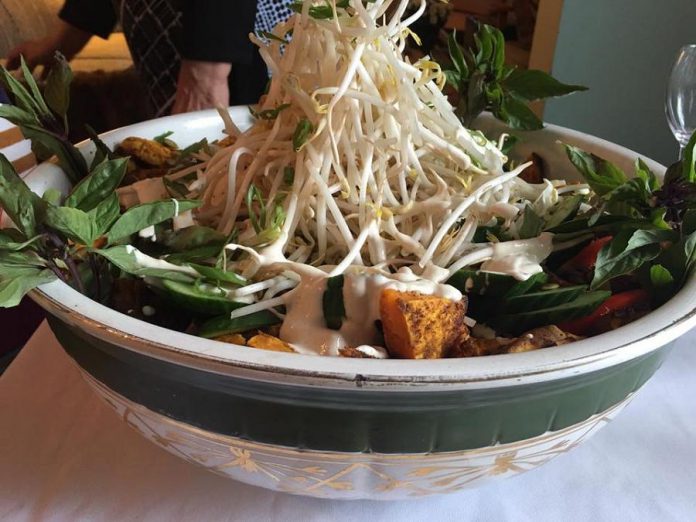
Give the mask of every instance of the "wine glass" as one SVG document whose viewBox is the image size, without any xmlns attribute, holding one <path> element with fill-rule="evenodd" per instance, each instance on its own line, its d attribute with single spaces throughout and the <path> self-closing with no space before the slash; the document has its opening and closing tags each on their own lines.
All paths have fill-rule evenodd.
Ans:
<svg viewBox="0 0 696 522">
<path fill-rule="evenodd" d="M 668 81 L 665 105 L 666 116 L 671 130 L 680 147 L 680 159 L 691 136 L 696 130 L 696 43 L 681 48 L 676 58 Z"/>
</svg>

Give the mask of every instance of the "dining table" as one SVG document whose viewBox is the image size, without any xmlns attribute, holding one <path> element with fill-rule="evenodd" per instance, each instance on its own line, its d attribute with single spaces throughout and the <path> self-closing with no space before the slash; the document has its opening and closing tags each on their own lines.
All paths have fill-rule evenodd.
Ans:
<svg viewBox="0 0 696 522">
<path fill-rule="evenodd" d="M 76 365 L 63 350 L 44 321 L 0 378 L 0 520 L 5 521 L 303 521 L 544 521 L 696 521 L 696 332 L 685 335 L 674 343 L 670 356 L 653 379 L 635 394 L 631 402 L 618 417 L 577 448 L 532 471 L 454 494 L 399 501 L 341 501 L 299 497 L 238 483 L 178 459 L 148 442 L 123 422 L 84 382 Z"/>
</svg>

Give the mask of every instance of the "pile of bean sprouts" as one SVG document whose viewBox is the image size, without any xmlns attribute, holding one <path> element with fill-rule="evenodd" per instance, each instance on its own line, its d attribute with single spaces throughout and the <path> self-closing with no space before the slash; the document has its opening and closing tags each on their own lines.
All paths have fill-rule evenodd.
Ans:
<svg viewBox="0 0 696 522">
<path fill-rule="evenodd" d="M 225 111 L 226 128 L 237 140 L 197 167 L 198 177 L 190 192 L 205 202 L 197 218 L 226 234 L 237 232 L 226 249 L 237 252 L 231 267 L 256 282 L 237 290 L 229 297 L 247 299 L 251 304 L 232 313 L 234 317 L 281 305 L 282 293 L 296 285 L 304 274 L 338 275 L 351 269 L 387 274 L 405 266 L 420 277 L 442 282 L 461 268 L 486 261 L 494 254 L 490 243 L 473 243 L 475 229 L 501 216 L 511 227 L 527 204 L 542 211 L 557 201 L 562 184 L 547 182 L 532 186 L 517 177 L 526 165 L 504 172 L 507 160 L 498 143 L 487 140 L 482 134 L 463 127 L 443 92 L 444 76 L 439 66 L 427 57 L 412 64 L 403 56 L 407 38 L 418 38 L 408 28 L 427 8 L 424 0 L 414 14 L 403 18 L 410 0 L 350 0 L 347 7 L 337 7 L 335 1 L 305 1 L 300 12 L 264 37 L 252 35 L 272 75 L 269 90 L 255 110 L 257 121 L 247 132 L 239 132 Z M 265 217 L 264 228 L 276 217 L 274 233 L 263 234 L 251 225 L 250 213 Z M 331 5 L 334 16 L 318 19 L 310 15 L 310 8 Z M 248 193 L 253 186 L 261 196 L 249 206 Z"/>
</svg>

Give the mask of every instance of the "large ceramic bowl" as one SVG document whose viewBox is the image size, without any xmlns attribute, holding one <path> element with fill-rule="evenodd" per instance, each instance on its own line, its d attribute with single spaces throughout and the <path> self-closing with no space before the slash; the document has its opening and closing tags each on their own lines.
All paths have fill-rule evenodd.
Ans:
<svg viewBox="0 0 696 522">
<path fill-rule="evenodd" d="M 171 331 L 136 320 L 95 303 L 58 281 L 33 292 L 33 297 L 48 313 L 50 327 L 95 391 L 133 428 L 172 454 L 236 480 L 276 490 L 315 497 L 393 499 L 452 492 L 532 469 L 578 445 L 613 418 L 658 368 L 668 352 L 668 344 L 696 324 L 694 279 L 670 302 L 640 320 L 612 332 L 565 346 L 526 353 L 475 358 L 423 361 L 330 358 L 271 352 L 226 344 Z M 555 177 L 571 176 L 573 170 L 556 141 L 560 139 L 604 156 L 629 170 L 637 154 L 587 135 L 551 126 L 542 131 L 526 134 L 527 148 L 540 152 L 551 165 Z M 151 137 L 171 129 L 180 144 L 221 136 L 222 125 L 217 115 L 210 111 L 155 120 L 108 133 L 102 138 L 111 145 L 130 135 Z M 67 183 L 54 166 L 40 166 L 27 176 L 33 188 L 40 192 L 50 185 L 66 189 Z M 239 108 L 230 112 L 242 127 L 248 124 L 247 111 Z"/>
</svg>

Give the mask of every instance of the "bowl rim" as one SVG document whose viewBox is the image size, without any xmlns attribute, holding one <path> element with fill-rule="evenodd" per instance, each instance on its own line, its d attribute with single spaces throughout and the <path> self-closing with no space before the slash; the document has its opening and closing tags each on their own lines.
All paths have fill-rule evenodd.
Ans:
<svg viewBox="0 0 696 522">
<path fill-rule="evenodd" d="M 63 321 L 114 345 L 178 365 L 219 374 L 277 383 L 343 388 L 378 389 L 397 391 L 408 389 L 466 389 L 498 387 L 548 381 L 589 372 L 626 362 L 647 354 L 672 341 L 696 325 L 696 277 L 691 277 L 682 290 L 664 305 L 642 318 L 619 329 L 553 349 L 473 358 L 426 360 L 381 360 L 326 357 L 259 350 L 202 338 L 156 326 L 120 313 L 90 299 L 60 281 L 49 283 L 29 293 L 38 304 Z M 161 118 L 113 130 L 100 135 L 108 143 L 136 133 L 153 136 L 164 127 L 179 125 L 190 128 L 209 129 L 213 124 L 211 118 L 219 118 L 215 109 Z M 549 124 L 545 131 L 626 157 L 644 157 L 626 148 L 580 132 Z M 230 107 L 232 119 L 248 120 L 247 107 Z M 647 159 L 652 169 L 662 173 L 666 167 Z M 89 147 L 82 143 L 83 154 L 90 155 Z M 218 119 L 215 127 L 223 128 Z"/>
</svg>

